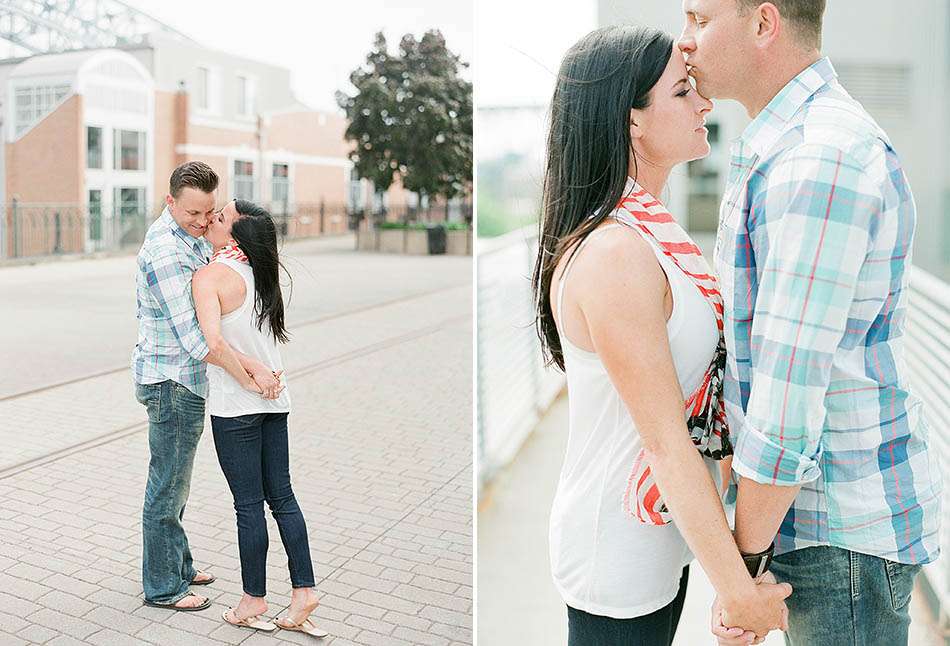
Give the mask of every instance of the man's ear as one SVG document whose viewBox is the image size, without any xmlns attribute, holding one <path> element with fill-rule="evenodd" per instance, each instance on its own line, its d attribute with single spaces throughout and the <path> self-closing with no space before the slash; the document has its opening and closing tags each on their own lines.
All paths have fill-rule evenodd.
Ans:
<svg viewBox="0 0 950 646">
<path fill-rule="evenodd" d="M 175 200 L 171 194 L 166 194 L 165 202 L 168 207 L 170 207 L 174 206 Z"/>
<path fill-rule="evenodd" d="M 641 111 L 634 109 L 630 109 L 629 124 L 631 140 L 638 139 L 643 136 L 643 129 L 640 124 L 642 123 L 642 115 Z"/>
<path fill-rule="evenodd" d="M 779 36 L 782 28 L 780 12 L 775 5 L 770 2 L 765 2 L 755 9 L 754 23 L 756 28 L 755 38 L 763 45 L 770 43 Z"/>
</svg>

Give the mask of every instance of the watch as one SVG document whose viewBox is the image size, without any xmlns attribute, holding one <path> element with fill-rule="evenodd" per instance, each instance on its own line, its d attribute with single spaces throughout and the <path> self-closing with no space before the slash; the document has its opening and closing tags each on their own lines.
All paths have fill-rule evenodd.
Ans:
<svg viewBox="0 0 950 646">
<path fill-rule="evenodd" d="M 740 553 L 749 573 L 753 579 L 755 579 L 765 573 L 768 569 L 771 563 L 775 546 L 773 541 L 767 549 L 759 553 L 751 554 Z"/>
</svg>

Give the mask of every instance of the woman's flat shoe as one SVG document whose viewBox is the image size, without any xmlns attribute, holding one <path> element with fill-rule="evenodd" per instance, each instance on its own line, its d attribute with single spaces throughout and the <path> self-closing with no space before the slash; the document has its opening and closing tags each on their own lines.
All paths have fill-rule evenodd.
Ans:
<svg viewBox="0 0 950 646">
<path fill-rule="evenodd" d="M 234 608 L 228 608 L 222 613 L 222 617 L 226 623 L 234 626 L 245 627 L 266 632 L 273 632 L 277 627 L 272 621 L 266 621 L 261 619 L 259 615 L 239 619 L 234 613 Z"/>
<path fill-rule="evenodd" d="M 281 618 L 276 621 L 277 626 L 284 630 L 294 631 L 298 631 L 317 638 L 322 638 L 328 636 L 328 632 L 318 628 L 309 618 L 300 623 L 295 623 L 289 619 L 285 618 Z"/>
</svg>

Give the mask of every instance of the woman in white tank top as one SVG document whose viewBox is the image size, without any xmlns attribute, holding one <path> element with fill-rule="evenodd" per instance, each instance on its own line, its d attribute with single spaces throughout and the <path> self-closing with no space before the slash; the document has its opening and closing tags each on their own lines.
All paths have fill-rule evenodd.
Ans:
<svg viewBox="0 0 950 646">
<path fill-rule="evenodd" d="M 222 617 L 230 624 L 269 632 L 279 627 L 320 637 L 327 635 L 308 618 L 318 604 L 305 520 L 292 490 L 289 473 L 287 422 L 292 400 L 284 378 L 281 387 L 262 393 L 248 374 L 233 376 L 220 367 L 208 364 L 209 395 L 207 401 L 218 459 L 234 498 L 244 595 L 236 608 L 228 608 Z M 282 376 L 283 366 L 277 344 L 289 341 L 284 322 L 284 308 L 279 282 L 279 260 L 275 224 L 266 209 L 246 201 L 236 199 L 215 215 L 204 236 L 215 248 L 210 264 L 194 274 L 192 286 L 199 323 L 209 347 L 234 351 L 256 358 Z M 267 610 L 265 596 L 268 538 L 263 506 L 265 499 L 278 525 L 281 539 L 287 555 L 293 592 L 288 614 L 274 622 L 260 618 Z"/>
<path fill-rule="evenodd" d="M 721 340 L 721 300 L 716 282 L 695 245 L 658 200 L 673 165 L 709 154 L 704 118 L 712 104 L 691 87 L 683 57 L 668 34 L 652 29 L 617 25 L 592 32 L 570 50 L 561 65 L 552 101 L 538 258 L 533 281 L 538 300 L 537 327 L 548 359 L 566 373 L 569 402 L 569 440 L 550 519 L 550 552 L 553 580 L 568 608 L 569 646 L 624 644 L 670 646 L 686 591 L 689 563 L 695 554 L 718 592 L 727 624 L 716 633 L 723 643 L 747 643 L 784 623 L 784 601 L 790 587 L 754 582 L 732 538 L 718 488 L 728 482 L 730 446 L 719 400 L 724 345 Z"/>
</svg>

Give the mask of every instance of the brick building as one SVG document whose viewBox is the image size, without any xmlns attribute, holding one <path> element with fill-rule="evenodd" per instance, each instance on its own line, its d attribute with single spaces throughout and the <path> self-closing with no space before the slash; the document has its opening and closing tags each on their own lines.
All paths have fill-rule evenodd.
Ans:
<svg viewBox="0 0 950 646">
<path fill-rule="evenodd" d="M 396 186 L 376 197 L 370 182 L 354 180 L 343 135 L 347 124 L 341 115 L 313 110 L 294 98 L 287 69 L 206 48 L 179 35 L 155 31 L 136 46 L 53 53 L 0 61 L 0 93 L 3 107 L 3 144 L 0 148 L 0 203 L 6 205 L 0 248 L 8 256 L 87 251 L 140 240 L 145 226 L 160 212 L 172 168 L 186 160 L 202 159 L 221 176 L 220 199 L 243 198 L 260 202 L 277 214 L 296 214 L 288 224 L 298 235 L 346 231 L 348 210 L 386 206 L 395 211 L 414 203 L 414 196 Z"/>
</svg>

